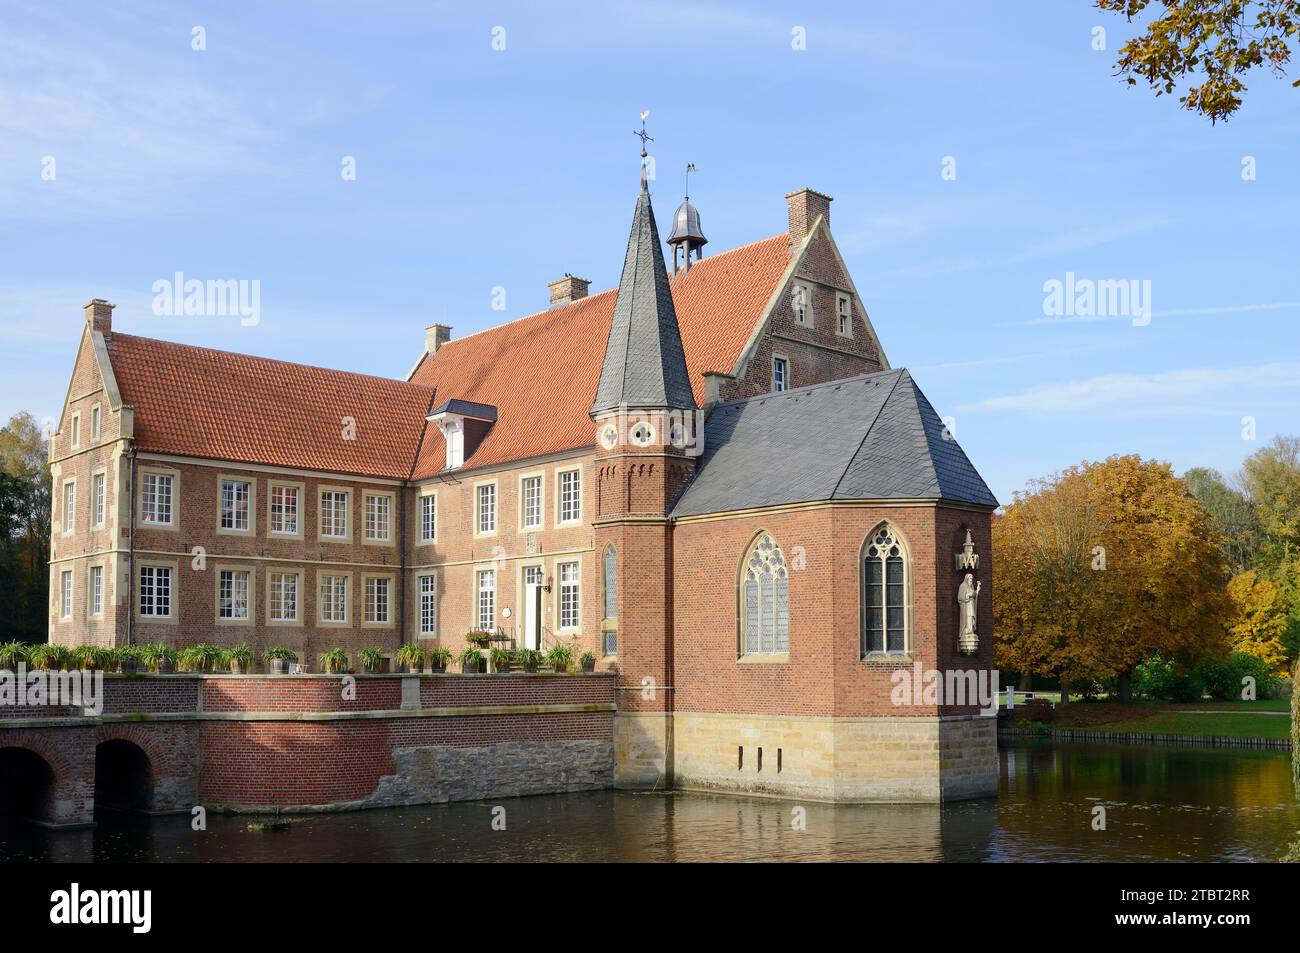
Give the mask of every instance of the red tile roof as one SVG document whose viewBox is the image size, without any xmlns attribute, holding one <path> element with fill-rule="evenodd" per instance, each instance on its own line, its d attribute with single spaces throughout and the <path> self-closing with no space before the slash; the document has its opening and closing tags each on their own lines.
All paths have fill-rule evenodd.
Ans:
<svg viewBox="0 0 1300 953">
<path fill-rule="evenodd" d="M 444 451 L 441 433 L 423 419 L 433 405 L 454 398 L 494 405 L 499 418 L 464 464 L 473 468 L 592 445 L 595 437 L 588 413 L 600 372 L 616 291 L 610 290 L 559 308 L 545 311 L 449 342 L 421 362 L 406 382 L 113 333 L 107 348 L 124 404 L 134 407 L 135 445 L 143 451 L 387 478 L 427 477 L 443 469 Z M 786 234 L 782 234 L 695 262 L 690 273 L 673 277 L 671 287 L 696 402 L 704 400 L 703 372 L 732 370 L 790 261 Z M 356 440 L 341 439 L 345 415 L 356 420 Z"/>
<path fill-rule="evenodd" d="M 447 343 L 417 366 L 410 380 L 436 387 L 438 403 L 453 397 L 497 406 L 498 420 L 464 465 L 477 467 L 595 444 L 594 429 L 588 414 L 600 374 L 616 291 L 609 290 L 563 307 L 545 311 Z M 704 398 L 703 372 L 732 370 L 789 262 L 787 236 L 783 234 L 695 262 L 690 272 L 676 275 L 670 283 L 696 403 Z M 444 454 L 442 434 L 433 426 L 426 432 L 414 473 L 417 478 L 433 475 L 443 468 Z"/>
<path fill-rule="evenodd" d="M 398 479 L 407 478 L 420 441 L 433 392 L 428 386 L 115 333 L 106 345 L 124 404 L 134 407 L 135 447 L 145 451 Z M 344 416 L 355 419 L 356 440 L 343 440 Z"/>
</svg>

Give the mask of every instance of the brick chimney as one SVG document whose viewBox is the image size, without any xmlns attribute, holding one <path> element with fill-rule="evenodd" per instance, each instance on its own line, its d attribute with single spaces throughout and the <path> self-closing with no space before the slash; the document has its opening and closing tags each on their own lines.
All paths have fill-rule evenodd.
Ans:
<svg viewBox="0 0 1300 953">
<path fill-rule="evenodd" d="M 112 324 L 112 313 L 115 306 L 104 299 L 95 298 L 84 305 L 85 321 L 90 325 L 91 329 L 102 333 L 106 338 L 111 336 Z"/>
<path fill-rule="evenodd" d="M 561 307 L 583 298 L 587 297 L 590 284 L 589 280 L 576 277 L 566 273 L 562 279 L 549 283 L 551 308 Z"/>
<path fill-rule="evenodd" d="M 442 346 L 449 342 L 452 329 L 450 325 L 437 323 L 426 326 L 426 353 L 432 355 Z"/>
<path fill-rule="evenodd" d="M 793 249 L 801 245 L 810 232 L 818 217 L 822 217 L 829 227 L 829 208 L 832 197 L 805 187 L 787 195 L 789 226 L 789 246 Z"/>
</svg>

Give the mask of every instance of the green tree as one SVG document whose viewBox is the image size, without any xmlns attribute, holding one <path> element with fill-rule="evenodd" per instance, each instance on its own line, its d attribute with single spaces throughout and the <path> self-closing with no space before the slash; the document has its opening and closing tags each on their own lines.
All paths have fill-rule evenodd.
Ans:
<svg viewBox="0 0 1300 953">
<path fill-rule="evenodd" d="M 1212 527 L 1221 540 L 1221 548 L 1231 571 L 1237 572 L 1254 567 L 1260 543 L 1260 532 L 1252 501 L 1246 493 L 1229 485 L 1217 470 L 1206 468 L 1191 468 L 1184 474 L 1183 479 L 1189 491 L 1209 513 Z"/>
<path fill-rule="evenodd" d="M 1231 117 L 1240 106 L 1246 87 L 1243 76 L 1263 66 L 1277 76 L 1283 76 L 1291 55 L 1290 46 L 1300 35 L 1300 0 L 1158 0 L 1158 10 L 1146 21 L 1144 31 L 1123 44 L 1116 64 L 1117 72 L 1130 86 L 1144 80 L 1157 96 L 1172 93 L 1186 82 L 1191 82 L 1178 102 L 1215 122 Z M 1151 0 L 1096 0 L 1098 9 L 1123 15 L 1131 22 L 1154 6 Z"/>
<path fill-rule="evenodd" d="M 29 642 L 45 641 L 48 627 L 49 561 L 51 521 L 51 482 L 47 466 L 46 444 L 35 418 L 27 413 L 18 413 L 0 431 L 0 470 L 5 476 L 5 484 L 0 490 L 13 512 L 3 537 L 4 555 L 12 577 L 6 576 L 5 592 L 0 598 L 6 637 Z"/>
</svg>

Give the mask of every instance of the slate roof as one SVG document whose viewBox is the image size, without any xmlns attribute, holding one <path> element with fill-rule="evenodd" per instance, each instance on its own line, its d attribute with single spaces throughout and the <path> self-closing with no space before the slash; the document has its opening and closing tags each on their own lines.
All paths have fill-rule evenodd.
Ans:
<svg viewBox="0 0 1300 953">
<path fill-rule="evenodd" d="M 641 183 L 606 345 L 602 369 L 591 410 L 592 414 L 624 407 L 696 409 L 668 277 L 643 167 Z"/>
<path fill-rule="evenodd" d="M 905 368 L 714 405 L 706 420 L 704 452 L 695 477 L 672 510 L 675 517 L 817 501 L 876 499 L 941 500 L 993 507 L 999 504 L 955 440 L 944 438 L 945 425 Z"/>
</svg>

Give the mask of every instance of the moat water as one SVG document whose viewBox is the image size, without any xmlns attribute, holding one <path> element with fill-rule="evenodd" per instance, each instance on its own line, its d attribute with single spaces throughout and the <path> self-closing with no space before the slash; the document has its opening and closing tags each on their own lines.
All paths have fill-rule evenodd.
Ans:
<svg viewBox="0 0 1300 953">
<path fill-rule="evenodd" d="M 18 823 L 0 822 L 0 861 L 190 862 L 727 861 L 1274 861 L 1300 834 L 1300 804 L 1292 791 L 1289 752 L 1051 744 L 1025 741 L 1003 749 L 999 796 L 941 806 L 909 805 L 844 806 L 688 793 L 596 792 L 298 817 L 283 830 L 253 830 L 248 816 L 208 815 L 206 831 L 193 832 L 189 817 L 146 818 L 104 814 L 95 830 L 49 831 Z M 1105 809 L 1105 830 L 1094 830 L 1097 807 Z"/>
</svg>

